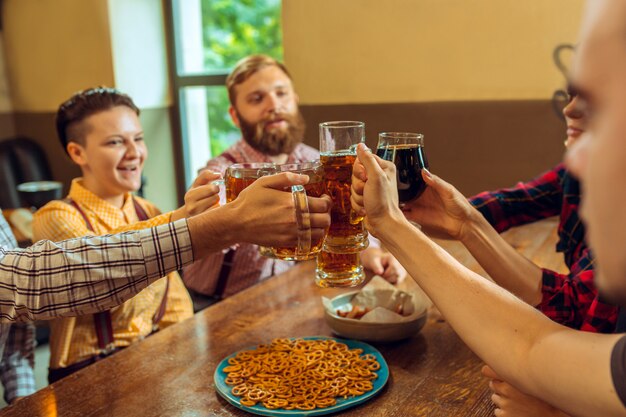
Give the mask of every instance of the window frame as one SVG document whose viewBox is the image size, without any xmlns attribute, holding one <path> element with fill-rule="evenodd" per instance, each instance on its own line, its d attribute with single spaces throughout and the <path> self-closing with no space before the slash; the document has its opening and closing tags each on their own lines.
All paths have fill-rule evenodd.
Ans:
<svg viewBox="0 0 626 417">
<path fill-rule="evenodd" d="M 188 144 L 185 138 L 187 134 L 186 127 L 184 122 L 186 114 L 185 103 L 181 98 L 182 90 L 187 87 L 206 87 L 225 86 L 225 82 L 228 75 L 228 71 L 199 74 L 179 75 L 180 59 L 176 52 L 182 49 L 176 34 L 178 18 L 177 10 L 174 6 L 175 0 L 164 0 L 165 14 L 166 37 L 170 82 L 173 100 L 171 113 L 172 117 L 173 142 L 177 191 L 179 205 L 184 204 L 184 197 L 187 187 L 187 182 L 191 182 L 194 178 L 186 178 L 189 167 L 189 163 L 185 157 L 189 153 Z"/>
</svg>

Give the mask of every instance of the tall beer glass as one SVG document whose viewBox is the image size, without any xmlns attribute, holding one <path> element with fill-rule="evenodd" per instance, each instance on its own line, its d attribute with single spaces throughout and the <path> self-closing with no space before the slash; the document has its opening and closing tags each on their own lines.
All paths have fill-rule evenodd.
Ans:
<svg viewBox="0 0 626 417">
<path fill-rule="evenodd" d="M 400 203 L 405 203 L 419 197 L 426 188 L 426 184 L 423 179 L 422 174 L 422 169 L 428 169 L 428 163 L 424 149 L 424 140 L 423 135 L 418 133 L 398 132 L 384 132 L 379 134 L 379 139 L 376 153 L 380 158 L 393 162 L 396 166 L 398 195 Z"/>
<path fill-rule="evenodd" d="M 320 287 L 352 287 L 360 284 L 364 281 L 365 276 L 361 262 L 359 253 L 350 253 L 340 254 L 329 252 L 322 250 L 317 257 L 317 265 L 315 282 Z"/>
<path fill-rule="evenodd" d="M 356 253 L 366 248 L 369 243 L 361 218 L 357 218 L 351 207 L 350 199 L 352 170 L 356 157 L 356 145 L 364 141 L 364 123 L 355 121 L 337 121 L 320 123 L 320 160 L 323 168 L 326 193 L 332 198 L 331 225 L 324 243 L 324 250 L 335 253 Z"/>
<path fill-rule="evenodd" d="M 290 164 L 285 164 L 277 166 L 277 172 L 292 172 L 309 176 L 309 182 L 304 187 L 307 196 L 320 197 L 324 194 L 323 169 L 319 161 L 306 162 Z M 316 241 L 311 241 L 310 250 L 301 253 L 302 247 L 277 247 L 271 248 L 271 251 L 276 258 L 287 260 L 306 260 L 316 258 L 322 247 L 324 240 L 324 235 Z M 308 230 L 310 235 L 310 225 L 307 229 L 305 224 L 303 224 L 300 229 L 303 234 Z M 307 219 L 297 219 L 298 222 L 307 223 Z M 306 238 L 304 236 L 301 240 Z"/>
</svg>

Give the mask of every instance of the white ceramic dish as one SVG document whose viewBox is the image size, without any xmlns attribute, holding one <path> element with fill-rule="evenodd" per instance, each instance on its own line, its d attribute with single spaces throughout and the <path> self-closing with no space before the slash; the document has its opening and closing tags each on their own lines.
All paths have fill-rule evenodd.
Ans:
<svg viewBox="0 0 626 417">
<path fill-rule="evenodd" d="M 424 300 L 419 298 L 415 299 L 415 303 L 416 312 L 412 315 L 411 319 L 389 323 L 375 323 L 362 321 L 359 319 L 351 319 L 338 316 L 336 310 L 346 311 L 350 311 L 352 307 L 351 301 L 358 291 L 340 295 L 330 300 L 332 311 L 325 307 L 325 320 L 332 330 L 338 335 L 346 338 L 371 342 L 390 342 L 405 339 L 413 336 L 419 332 L 426 322 L 428 305 Z"/>
</svg>

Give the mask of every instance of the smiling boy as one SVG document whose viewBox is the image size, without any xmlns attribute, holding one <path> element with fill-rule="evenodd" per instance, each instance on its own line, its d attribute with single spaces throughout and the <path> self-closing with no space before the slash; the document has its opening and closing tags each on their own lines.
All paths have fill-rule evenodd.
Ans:
<svg viewBox="0 0 626 417">
<path fill-rule="evenodd" d="M 87 235 L 99 235 L 133 229 L 138 222 L 150 219 L 148 226 L 163 224 L 187 216 L 186 208 L 162 215 L 155 206 L 146 200 L 131 194 L 141 187 L 142 172 L 148 153 L 139 116 L 139 110 L 129 96 L 108 88 L 95 88 L 78 93 L 60 106 L 57 115 L 57 131 L 62 145 L 74 163 L 80 167 L 83 176 L 73 180 L 66 200 L 51 202 L 35 214 L 33 229 L 35 239 L 61 240 Z M 110 354 L 148 336 L 153 332 L 193 316 L 191 301 L 178 273 L 173 272 L 148 287 L 124 304 L 103 313 L 60 319 L 51 322 L 51 350 L 49 380 L 53 382 Z M 206 195 L 205 209 L 214 203 L 217 197 Z M 216 188 L 208 192 L 218 192 Z"/>
</svg>

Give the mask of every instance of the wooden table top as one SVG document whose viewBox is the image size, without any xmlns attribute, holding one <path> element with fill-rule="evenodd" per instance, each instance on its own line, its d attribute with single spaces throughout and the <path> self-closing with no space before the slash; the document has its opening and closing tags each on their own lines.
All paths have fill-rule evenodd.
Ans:
<svg viewBox="0 0 626 417">
<path fill-rule="evenodd" d="M 200 312 L 193 317 L 39 391 L 0 412 L 2 416 L 244 416 L 248 414 L 230 405 L 218 395 L 214 388 L 213 375 L 217 365 L 223 358 L 239 350 L 280 337 L 296 337 L 332 334 L 323 317 L 322 295 L 331 296 L 346 290 L 318 289 L 313 282 L 313 263 L 302 263 L 289 271 L 246 290 Z M 493 409 L 487 384 L 479 373 L 482 363 L 466 346 L 436 311 L 430 314 L 428 322 L 419 334 L 408 340 L 391 344 L 373 344 L 383 355 L 389 366 L 390 378 L 385 388 L 375 397 L 361 405 L 339 414 L 349 416 L 492 416 Z M 554 244 L 554 221 L 541 223 L 534 229 L 515 229 L 506 237 L 533 258 L 543 248 Z M 450 251 L 461 258 L 465 256 L 457 245 L 442 242 Z M 415 285 L 410 278 L 405 285 Z M 555 252 L 553 245 L 546 250 Z"/>
</svg>

